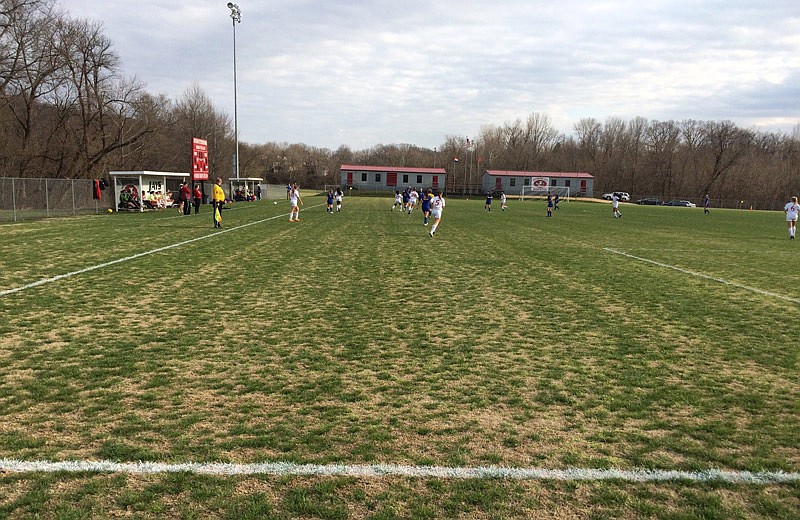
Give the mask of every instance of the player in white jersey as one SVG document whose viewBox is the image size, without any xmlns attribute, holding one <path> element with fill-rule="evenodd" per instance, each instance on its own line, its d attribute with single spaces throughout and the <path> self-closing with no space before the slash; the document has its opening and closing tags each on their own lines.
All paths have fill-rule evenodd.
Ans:
<svg viewBox="0 0 800 520">
<path fill-rule="evenodd" d="M 507 198 L 504 192 L 501 192 L 500 196 L 501 206 L 501 211 L 504 211 L 506 208 L 507 210 L 507 203 L 506 205 Z"/>
<path fill-rule="evenodd" d="M 342 210 L 342 206 L 343 192 L 340 187 L 336 189 L 335 195 L 336 207 L 336 211 L 339 212 Z"/>
<path fill-rule="evenodd" d="M 412 212 L 417 202 L 419 197 L 419 193 L 413 188 L 412 188 L 410 194 L 409 192 L 408 212 L 409 216 Z"/>
<path fill-rule="evenodd" d="M 619 210 L 619 197 L 617 193 L 616 192 L 612 194 L 612 205 L 613 217 L 615 218 L 619 217 L 621 218 L 622 216 L 620 211 Z"/>
<path fill-rule="evenodd" d="M 800 204 L 798 204 L 798 197 L 792 196 L 790 202 L 786 204 L 784 210 L 786 214 L 786 219 L 788 226 L 789 231 L 790 239 L 795 239 L 796 226 L 798 218 L 800 215 Z"/>
<path fill-rule="evenodd" d="M 392 212 L 397 206 L 401 207 L 401 212 L 403 208 L 403 197 L 400 191 L 395 191 L 395 198 L 394 203 L 392 207 Z"/>
<path fill-rule="evenodd" d="M 289 193 L 290 206 L 291 206 L 289 222 L 300 222 L 299 215 L 299 208 L 298 204 L 301 205 L 303 204 L 302 200 L 300 196 L 298 185 L 295 183 L 292 187 Z"/>
<path fill-rule="evenodd" d="M 442 192 L 438 191 L 436 195 L 431 201 L 431 215 L 434 220 L 431 230 L 428 234 L 433 237 L 439 225 L 445 205 L 445 200 L 443 196 Z"/>
</svg>

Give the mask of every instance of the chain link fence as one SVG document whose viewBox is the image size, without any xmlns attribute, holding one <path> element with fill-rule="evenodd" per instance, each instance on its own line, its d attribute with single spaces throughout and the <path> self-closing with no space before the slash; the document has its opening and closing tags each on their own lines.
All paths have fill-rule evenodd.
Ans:
<svg viewBox="0 0 800 520">
<path fill-rule="evenodd" d="M 100 213 L 113 206 L 114 191 L 107 189 L 101 192 L 102 200 L 93 199 L 93 179 L 62 179 L 1 177 L 0 182 L 0 222 L 14 222 L 60 216 Z"/>
</svg>

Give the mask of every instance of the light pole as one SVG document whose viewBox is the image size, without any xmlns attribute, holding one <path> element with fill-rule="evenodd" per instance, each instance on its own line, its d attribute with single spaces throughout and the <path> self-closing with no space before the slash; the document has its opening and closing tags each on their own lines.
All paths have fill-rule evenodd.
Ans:
<svg viewBox="0 0 800 520">
<path fill-rule="evenodd" d="M 235 28 L 237 23 L 241 23 L 241 12 L 239 6 L 229 1 L 226 6 L 231 10 L 230 17 L 232 18 L 233 34 L 233 58 L 234 80 L 234 117 L 235 139 L 235 175 L 237 179 L 240 177 L 239 172 L 239 151 L 238 128 L 238 110 L 237 87 L 236 45 L 236 33 Z"/>
</svg>

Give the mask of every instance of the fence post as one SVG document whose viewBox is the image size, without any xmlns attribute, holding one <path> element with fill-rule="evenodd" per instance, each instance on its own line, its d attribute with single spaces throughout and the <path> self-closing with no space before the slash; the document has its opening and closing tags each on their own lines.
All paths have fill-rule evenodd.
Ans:
<svg viewBox="0 0 800 520">
<path fill-rule="evenodd" d="M 11 179 L 12 202 L 12 206 L 13 222 L 17 222 L 16 212 L 15 191 L 15 184 L 13 176 Z"/>
<path fill-rule="evenodd" d="M 45 180 L 45 186 L 46 206 L 46 216 L 49 217 L 49 200 L 48 185 L 48 181 L 46 177 Z"/>
<path fill-rule="evenodd" d="M 73 211 L 73 215 L 76 215 L 75 196 L 74 181 L 75 183 L 74 179 L 72 180 L 71 181 L 72 203 Z"/>
</svg>

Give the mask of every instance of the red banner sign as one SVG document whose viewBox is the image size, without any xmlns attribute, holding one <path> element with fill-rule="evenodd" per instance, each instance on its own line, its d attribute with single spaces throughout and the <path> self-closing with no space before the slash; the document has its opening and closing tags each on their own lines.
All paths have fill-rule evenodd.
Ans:
<svg viewBox="0 0 800 520">
<path fill-rule="evenodd" d="M 192 180 L 197 181 L 208 180 L 209 176 L 208 155 L 208 149 L 207 140 L 196 138 L 192 138 Z"/>
</svg>

